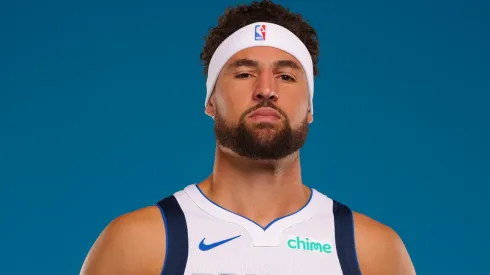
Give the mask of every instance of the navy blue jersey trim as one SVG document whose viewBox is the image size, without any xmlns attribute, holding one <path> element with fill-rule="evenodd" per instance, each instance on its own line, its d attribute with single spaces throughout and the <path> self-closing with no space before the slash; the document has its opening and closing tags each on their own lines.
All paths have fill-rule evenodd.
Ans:
<svg viewBox="0 0 490 275">
<path fill-rule="evenodd" d="M 157 203 L 157 205 L 161 211 L 165 226 L 166 234 L 166 253 L 164 263 L 161 274 L 164 275 L 171 275 L 184 274 L 188 257 L 188 230 L 185 216 L 178 202 L 174 196 L 170 196 Z"/>
<path fill-rule="evenodd" d="M 361 275 L 361 273 L 358 262 L 355 244 L 354 229 L 354 223 L 352 211 L 346 206 L 336 201 L 333 201 L 333 210 L 335 225 L 335 230 L 336 248 L 342 271 L 344 275 Z"/>
</svg>

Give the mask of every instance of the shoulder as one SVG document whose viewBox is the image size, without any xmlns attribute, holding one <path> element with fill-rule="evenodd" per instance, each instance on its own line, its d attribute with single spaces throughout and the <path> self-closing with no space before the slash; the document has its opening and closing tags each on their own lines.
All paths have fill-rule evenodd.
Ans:
<svg viewBox="0 0 490 275">
<path fill-rule="evenodd" d="M 165 227 L 160 210 L 157 206 L 150 206 L 119 216 L 107 225 L 96 240 L 89 252 L 82 267 L 81 275 L 97 275 L 102 274 L 107 275 L 116 274 L 120 275 L 129 274 L 159 274 L 163 266 L 166 251 Z"/>
<path fill-rule="evenodd" d="M 395 230 L 363 214 L 357 212 L 353 212 L 355 240 L 356 246 L 356 251 L 360 267 L 362 274 L 367 275 L 375 274 L 378 275 L 412 275 L 416 274 L 411 260 L 407 250 L 401 238 Z"/>
</svg>

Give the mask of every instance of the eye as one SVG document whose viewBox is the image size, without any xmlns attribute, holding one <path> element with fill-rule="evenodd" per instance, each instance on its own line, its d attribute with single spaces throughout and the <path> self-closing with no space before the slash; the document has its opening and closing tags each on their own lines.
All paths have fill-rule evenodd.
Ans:
<svg viewBox="0 0 490 275">
<path fill-rule="evenodd" d="M 295 80 L 292 76 L 285 74 L 283 74 L 280 76 L 283 81 L 290 82 L 294 82 Z"/>
<path fill-rule="evenodd" d="M 236 75 L 235 74 L 235 78 L 242 79 L 246 79 L 250 77 L 252 77 L 252 75 L 248 73 L 241 73 Z"/>
</svg>

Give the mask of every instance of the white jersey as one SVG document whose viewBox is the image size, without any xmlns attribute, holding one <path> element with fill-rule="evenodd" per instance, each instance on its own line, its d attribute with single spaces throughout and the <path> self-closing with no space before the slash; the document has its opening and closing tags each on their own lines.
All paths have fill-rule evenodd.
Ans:
<svg viewBox="0 0 490 275">
<path fill-rule="evenodd" d="M 263 227 L 244 217 L 229 211 L 210 201 L 201 191 L 198 186 L 193 184 L 159 202 L 166 229 L 167 245 L 166 256 L 162 270 L 163 275 L 298 275 L 361 275 L 356 256 L 353 229 L 353 219 L 351 209 L 312 189 L 310 200 L 304 207 L 295 213 L 278 219 Z"/>
</svg>

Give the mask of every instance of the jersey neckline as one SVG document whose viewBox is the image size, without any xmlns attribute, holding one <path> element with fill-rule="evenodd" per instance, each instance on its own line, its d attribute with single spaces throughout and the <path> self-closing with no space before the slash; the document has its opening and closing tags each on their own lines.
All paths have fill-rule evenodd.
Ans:
<svg viewBox="0 0 490 275">
<path fill-rule="evenodd" d="M 184 188 L 184 191 L 198 207 L 207 213 L 219 219 L 239 225 L 249 232 L 254 241 L 254 246 L 275 246 L 280 245 L 281 237 L 281 233 L 295 224 L 300 223 L 309 219 L 314 215 L 315 209 L 319 209 L 314 205 L 318 205 L 321 195 L 314 189 L 310 187 L 310 197 L 306 204 L 299 210 L 291 214 L 275 219 L 264 228 L 255 222 L 243 216 L 226 209 L 207 198 L 200 188 L 195 183 Z"/>
</svg>

